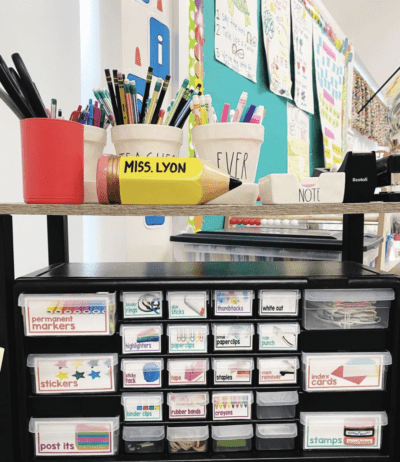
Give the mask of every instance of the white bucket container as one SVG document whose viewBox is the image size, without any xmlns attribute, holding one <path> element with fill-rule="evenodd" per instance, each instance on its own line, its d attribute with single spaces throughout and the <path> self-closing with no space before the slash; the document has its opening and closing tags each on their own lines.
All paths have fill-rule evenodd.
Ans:
<svg viewBox="0 0 400 462">
<path fill-rule="evenodd" d="M 175 127 L 161 125 L 145 124 L 130 124 L 126 125 L 120 125 L 112 128 L 111 133 L 112 141 L 114 144 L 117 156 L 118 155 L 149 157 L 178 157 L 183 141 L 183 130 Z"/>
<path fill-rule="evenodd" d="M 84 203 L 98 203 L 96 187 L 96 181 L 97 163 L 99 158 L 102 154 L 107 142 L 107 133 L 104 129 L 94 126 L 89 126 L 85 125 L 84 128 Z"/>
<path fill-rule="evenodd" d="M 208 161 L 222 170 L 228 173 L 233 177 L 240 179 L 244 183 L 255 183 L 256 174 L 261 146 L 264 140 L 264 134 L 265 130 L 262 125 L 246 123 L 218 123 L 194 127 L 192 130 L 193 143 L 197 153 L 201 159 Z"/>
</svg>

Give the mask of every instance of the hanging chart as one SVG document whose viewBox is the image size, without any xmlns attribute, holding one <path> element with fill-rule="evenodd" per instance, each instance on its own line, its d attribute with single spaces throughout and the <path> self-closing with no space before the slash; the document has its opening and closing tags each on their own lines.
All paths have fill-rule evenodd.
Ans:
<svg viewBox="0 0 400 462">
<path fill-rule="evenodd" d="M 287 107 L 288 142 L 288 173 L 295 173 L 300 182 L 301 178 L 306 178 L 310 176 L 309 167 L 309 118 L 308 114 L 288 102 Z"/>
</svg>

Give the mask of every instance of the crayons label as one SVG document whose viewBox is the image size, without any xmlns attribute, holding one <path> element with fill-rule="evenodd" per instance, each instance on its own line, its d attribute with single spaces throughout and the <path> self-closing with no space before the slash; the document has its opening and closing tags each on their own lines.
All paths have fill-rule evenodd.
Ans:
<svg viewBox="0 0 400 462">
<path fill-rule="evenodd" d="M 124 388 L 133 388 L 137 387 L 142 388 L 154 388 L 161 387 L 161 372 L 163 368 L 161 360 L 150 359 L 148 360 L 124 360 L 123 365 L 123 384 Z"/>
<path fill-rule="evenodd" d="M 206 292 L 195 293 L 185 292 L 168 293 L 169 311 L 169 319 L 180 319 L 203 318 L 207 318 L 207 300 L 208 296 Z"/>
<path fill-rule="evenodd" d="M 297 363 L 295 358 L 273 358 L 269 359 L 265 359 L 259 360 L 259 384 L 285 383 L 289 384 L 297 382 Z"/>
<path fill-rule="evenodd" d="M 206 384 L 206 360 L 202 360 L 180 361 L 178 360 L 169 362 L 168 366 L 169 370 L 169 385 L 191 385 L 195 386 L 202 385 Z"/>
<path fill-rule="evenodd" d="M 373 355 L 369 356 L 356 354 L 349 356 L 344 356 L 336 355 L 316 356 L 309 355 L 306 360 L 305 369 L 306 374 L 305 387 L 306 391 L 319 391 L 338 390 L 342 391 L 355 390 L 382 390 L 384 382 L 383 377 L 384 372 L 383 359 L 383 355 Z"/>
<path fill-rule="evenodd" d="M 296 316 L 298 313 L 298 291 L 280 291 L 279 293 L 275 292 L 263 291 L 260 298 L 260 316 Z"/>
<path fill-rule="evenodd" d="M 124 311 L 124 318 L 137 318 L 158 317 L 162 317 L 162 292 L 143 292 L 139 293 L 123 293 Z"/>
<path fill-rule="evenodd" d="M 353 448 L 376 449 L 381 448 L 381 425 L 377 424 L 379 421 L 379 417 L 365 415 L 362 419 L 353 417 L 349 414 L 348 418 L 344 417 L 341 425 L 333 423 L 329 425 L 306 424 L 304 434 L 304 449 L 334 449 Z M 322 417 L 325 419 L 329 418 L 329 412 Z"/>
<path fill-rule="evenodd" d="M 160 326 L 148 324 L 149 325 L 144 325 L 130 326 L 124 325 L 123 336 L 122 334 L 123 348 L 123 354 L 132 353 L 148 353 L 161 352 L 161 335 L 162 331 Z"/>
<path fill-rule="evenodd" d="M 216 291 L 215 294 L 215 315 L 220 316 L 250 316 L 252 313 L 253 291 Z"/>
<path fill-rule="evenodd" d="M 152 396 L 150 397 L 141 397 L 140 399 L 136 397 L 125 397 L 124 408 L 125 421 L 162 421 L 162 403 L 161 396 Z"/>
<path fill-rule="evenodd" d="M 197 394 L 193 395 L 189 394 L 173 394 L 169 396 L 169 415 L 171 419 L 203 418 L 207 417 L 206 416 L 206 394 Z"/>
<path fill-rule="evenodd" d="M 25 313 L 26 336 L 61 336 L 110 335 L 110 312 L 115 310 L 114 305 L 109 305 L 108 298 L 94 296 L 93 298 L 82 300 L 74 300 L 58 298 L 56 303 L 49 303 L 43 300 L 30 299 L 26 299 L 26 305 L 23 309 Z"/>
<path fill-rule="evenodd" d="M 298 338 L 297 329 L 299 324 L 270 324 L 266 325 L 259 325 L 259 350 L 297 350 Z"/>
<path fill-rule="evenodd" d="M 228 361 L 224 359 L 214 361 L 214 380 L 215 384 L 234 383 L 251 384 L 252 367 L 251 362 L 246 360 Z"/>
<path fill-rule="evenodd" d="M 115 391 L 114 360 L 113 355 L 106 355 L 102 356 L 96 355 L 92 357 L 85 356 L 81 357 L 76 356 L 70 359 L 66 356 L 59 356 L 48 358 L 35 358 L 34 372 L 36 393 L 41 394 L 83 393 L 100 392 L 110 392 Z"/>
<path fill-rule="evenodd" d="M 252 394 L 251 393 L 223 393 L 213 394 L 213 420 L 226 420 L 247 419 L 251 419 L 251 410 Z"/>
<path fill-rule="evenodd" d="M 169 353 L 198 353 L 207 352 L 207 325 L 195 325 L 187 325 L 169 326 Z"/>
<path fill-rule="evenodd" d="M 56 419 L 48 419 L 48 422 L 36 422 L 35 433 L 35 454 L 42 456 L 67 455 L 74 454 L 84 456 L 92 454 L 97 454 L 101 455 L 114 454 L 114 441 L 113 426 L 112 422 L 106 420 L 93 422 L 83 419 L 79 419 L 67 422 L 61 422 Z"/>
<path fill-rule="evenodd" d="M 251 350 L 253 346 L 253 332 L 252 330 L 253 326 L 249 324 L 235 324 L 229 325 L 215 325 L 214 338 L 214 350 Z"/>
</svg>

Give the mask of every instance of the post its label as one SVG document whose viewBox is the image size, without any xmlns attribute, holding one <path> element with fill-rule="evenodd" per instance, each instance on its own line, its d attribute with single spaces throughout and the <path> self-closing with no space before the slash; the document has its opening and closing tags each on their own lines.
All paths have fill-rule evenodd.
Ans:
<svg viewBox="0 0 400 462">
<path fill-rule="evenodd" d="M 162 299 L 161 292 L 156 292 L 152 293 L 148 292 L 149 293 L 124 293 L 124 318 L 135 318 L 158 317 L 162 317 Z"/>
<path fill-rule="evenodd" d="M 285 383 L 297 383 L 297 369 L 296 358 L 269 358 L 265 359 L 259 359 L 259 383 L 262 384 Z"/>
<path fill-rule="evenodd" d="M 110 392 L 115 391 L 113 355 L 95 355 L 91 357 L 86 356 L 69 358 L 61 355 L 48 358 L 35 358 L 34 369 L 36 394 L 86 393 L 101 392 Z"/>
<path fill-rule="evenodd" d="M 154 388 L 161 387 L 161 375 L 162 367 L 161 360 L 154 359 L 144 360 L 130 360 L 126 359 L 123 363 L 123 384 L 124 388 L 133 388 L 137 387 L 142 388 Z"/>
<path fill-rule="evenodd" d="M 142 325 L 128 326 L 124 326 L 122 341 L 123 339 L 123 354 L 132 353 L 148 353 L 161 352 L 161 328 L 156 325 Z"/>
<path fill-rule="evenodd" d="M 250 316 L 252 313 L 253 291 L 217 291 L 215 294 L 215 315 L 220 316 Z"/>
<path fill-rule="evenodd" d="M 133 398 L 125 398 L 124 408 L 125 410 L 125 421 L 162 421 L 162 408 L 161 397 L 155 396 L 143 399 Z"/>
<path fill-rule="evenodd" d="M 194 324 L 190 326 L 186 325 L 169 326 L 169 353 L 198 353 L 207 352 L 207 326 Z"/>
<path fill-rule="evenodd" d="M 113 423 L 106 420 L 94 422 L 88 421 L 84 419 L 78 419 L 75 421 L 61 422 L 56 419 L 48 419 L 48 422 L 37 422 L 35 430 L 35 454 L 39 456 L 53 456 L 74 454 L 84 456 L 93 454 L 101 455 L 114 454 Z"/>
<path fill-rule="evenodd" d="M 323 356 L 307 356 L 305 375 L 306 373 L 305 389 L 308 391 L 320 391 L 339 390 L 343 391 L 354 390 L 383 390 L 383 375 L 384 371 L 382 355 L 359 355 L 355 354 L 343 356 L 339 354 L 335 354 Z"/>
<path fill-rule="evenodd" d="M 174 319 L 207 318 L 207 292 L 196 294 L 185 292 L 177 292 L 168 294 L 169 302 L 169 319 Z"/>
<path fill-rule="evenodd" d="M 251 405 L 252 397 L 251 393 L 223 393 L 213 394 L 213 420 L 226 420 L 247 419 L 251 419 Z"/>
</svg>

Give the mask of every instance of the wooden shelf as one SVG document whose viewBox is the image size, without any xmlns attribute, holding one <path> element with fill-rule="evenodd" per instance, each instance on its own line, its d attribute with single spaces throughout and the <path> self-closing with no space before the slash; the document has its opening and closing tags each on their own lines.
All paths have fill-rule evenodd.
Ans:
<svg viewBox="0 0 400 462">
<path fill-rule="evenodd" d="M 146 216 L 150 215 L 161 216 L 242 216 L 250 217 L 267 216 L 282 216 L 297 215 L 301 216 L 320 215 L 383 213 L 400 213 L 400 203 L 373 203 L 351 204 L 313 204 L 271 205 L 240 206 L 228 205 L 139 205 L 106 205 L 94 204 L 72 205 L 61 205 L 41 204 L 37 205 L 17 203 L 0 204 L 0 215 L 77 215 L 100 216 Z"/>
</svg>

